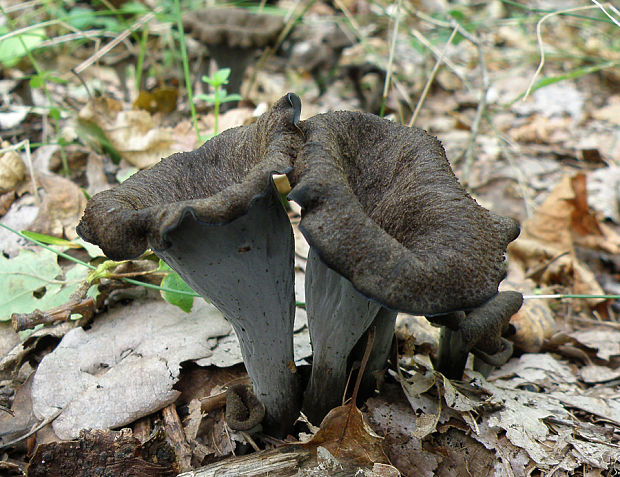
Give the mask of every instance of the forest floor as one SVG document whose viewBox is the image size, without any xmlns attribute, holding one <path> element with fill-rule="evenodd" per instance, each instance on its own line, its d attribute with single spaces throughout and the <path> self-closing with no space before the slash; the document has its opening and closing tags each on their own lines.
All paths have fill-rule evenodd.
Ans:
<svg viewBox="0 0 620 477">
<path fill-rule="evenodd" d="M 251 53 L 236 102 L 213 91 L 225 66 L 211 59 L 201 25 L 208 23 L 214 2 L 107 1 L 2 0 L 0 22 L 0 413 L 0 475 L 91 475 L 104 467 L 112 475 L 174 475 L 203 468 L 201 475 L 606 476 L 620 475 L 620 17 L 616 7 L 593 1 L 488 1 L 283 0 L 262 5 L 242 2 L 236 7 L 280 18 L 280 33 Z M 399 313 L 396 325 L 397 362 L 392 358 L 380 389 L 357 409 L 350 404 L 322 423 L 304 424 L 284 441 L 230 430 L 224 418 L 225 391 L 231 384 L 248 381 L 235 335 L 218 310 L 201 299 L 162 291 L 160 287 L 184 290 L 176 275 L 151 252 L 134 261 L 107 261 L 100 249 L 78 238 L 76 228 L 89 198 L 174 153 L 194 150 L 206 139 L 228 128 L 250 124 L 288 91 L 302 99 L 301 120 L 332 110 L 365 111 L 426 130 L 441 140 L 456 176 L 480 205 L 520 222 L 522 234 L 508 247 L 508 276 L 499 289 L 520 291 L 526 299 L 512 321 L 514 358 L 484 377 L 468 368 L 462 381 L 450 381 L 432 368 L 440 333 L 423 318 Z M 292 204 L 289 214 L 295 230 L 296 300 L 303 304 L 307 244 L 298 229 L 300 209 Z M 298 307 L 295 329 L 295 364 L 302 370 L 312 355 L 304 307 Z"/>
</svg>

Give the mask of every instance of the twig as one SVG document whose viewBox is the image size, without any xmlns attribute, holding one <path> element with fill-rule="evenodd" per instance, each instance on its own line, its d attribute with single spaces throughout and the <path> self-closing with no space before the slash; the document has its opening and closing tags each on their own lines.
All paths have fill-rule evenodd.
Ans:
<svg viewBox="0 0 620 477">
<path fill-rule="evenodd" d="M 430 87 L 435 77 L 439 67 L 442 63 L 446 62 L 445 55 L 449 46 L 453 40 L 459 28 L 454 28 L 441 53 L 437 57 L 435 64 L 424 87 L 408 125 L 410 127 L 414 126 L 422 106 L 430 89 Z M 420 35 L 422 34 L 414 30 L 414 34 L 418 33 Z"/>
</svg>

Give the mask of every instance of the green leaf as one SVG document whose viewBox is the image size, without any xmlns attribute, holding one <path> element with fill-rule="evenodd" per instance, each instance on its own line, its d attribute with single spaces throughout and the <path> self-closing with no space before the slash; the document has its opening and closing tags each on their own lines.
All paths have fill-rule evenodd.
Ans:
<svg viewBox="0 0 620 477">
<path fill-rule="evenodd" d="M 50 251 L 43 250 L 38 253 L 23 249 L 17 257 L 8 259 L 0 255 L 0 316 L 0 321 L 5 321 L 10 319 L 12 313 L 29 313 L 37 309 L 45 310 L 66 303 L 71 295 L 86 277 L 88 270 L 82 266 L 77 265 L 67 271 L 63 279 L 62 271 L 57 262 L 57 255 Z"/>
<path fill-rule="evenodd" d="M 38 89 L 43 87 L 45 80 L 44 75 L 37 75 L 39 74 L 32 76 L 29 81 L 30 87 L 34 89 Z"/>
<path fill-rule="evenodd" d="M 228 80 L 231 70 L 230 68 L 223 68 L 216 71 L 210 76 L 202 76 L 202 81 L 206 83 L 215 88 L 217 88 L 228 83 Z"/>
<path fill-rule="evenodd" d="M 95 122 L 87 120 L 78 120 L 78 126 L 76 130 L 78 136 L 87 144 L 89 144 L 98 149 L 102 150 L 109 155 L 115 165 L 121 161 L 121 156 L 120 154 L 109 141 L 104 132 Z"/>
<path fill-rule="evenodd" d="M 611 61 L 595 65 L 576 69 L 560 75 L 543 78 L 537 81 L 531 89 L 530 93 L 549 85 L 557 83 L 566 80 L 575 79 L 588 74 L 600 71 L 605 69 L 619 66 L 620 62 L 615 61 Z M 525 92 L 524 92 L 511 101 L 507 106 L 510 106 L 525 96 Z"/>
<path fill-rule="evenodd" d="M 168 273 L 162 280 L 161 287 L 184 292 L 194 292 L 182 279 L 179 275 L 175 272 L 164 262 L 160 260 L 159 270 L 168 271 Z M 162 290 L 161 294 L 164 300 L 173 305 L 177 306 L 186 312 L 190 312 L 193 305 L 194 297 L 190 295 L 171 292 Z"/>
<path fill-rule="evenodd" d="M 26 55 L 26 52 L 34 49 L 46 39 L 45 30 L 42 28 L 37 28 L 21 34 L 11 37 L 0 42 L 0 61 L 5 67 L 10 68 L 16 65 L 22 57 Z M 8 32 L 5 26 L 4 28 L 0 29 L 0 34 L 4 34 Z"/>
<path fill-rule="evenodd" d="M 50 106 L 49 113 L 50 117 L 55 120 L 59 120 L 61 115 L 60 112 L 60 110 L 56 107 L 52 106 L 51 108 Z"/>
<path fill-rule="evenodd" d="M 230 77 L 231 69 L 229 68 L 223 68 L 214 72 L 212 76 L 214 81 L 217 85 L 223 85 L 228 83 L 229 75 Z"/>
<path fill-rule="evenodd" d="M 44 234 L 30 231 L 26 230 L 23 230 L 20 232 L 28 238 L 50 245 L 56 245 L 69 248 L 80 248 L 81 245 L 72 242 L 68 240 Z"/>
</svg>

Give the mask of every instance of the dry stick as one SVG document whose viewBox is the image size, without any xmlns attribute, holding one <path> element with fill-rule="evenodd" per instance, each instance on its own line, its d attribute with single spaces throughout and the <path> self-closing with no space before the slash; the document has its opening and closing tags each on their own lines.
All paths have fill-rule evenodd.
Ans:
<svg viewBox="0 0 620 477">
<path fill-rule="evenodd" d="M 539 74 L 540 74 L 545 63 L 545 54 L 541 31 L 542 23 L 548 19 L 554 16 L 572 12 L 598 8 L 597 6 L 590 6 L 580 7 L 557 11 L 545 15 L 537 22 L 536 29 L 536 34 L 540 55 L 540 61 L 538 66 L 522 99 L 524 102 L 529 95 Z"/>
<path fill-rule="evenodd" d="M 437 58 L 425 85 L 412 116 L 408 124 L 409 127 L 414 126 L 422 106 L 430 89 L 430 87 L 435 77 L 439 67 L 445 60 L 445 55 L 449 46 L 453 40 L 459 28 L 455 27 L 445 45 L 443 50 Z M 416 29 L 413 34 L 417 33 L 421 35 Z"/>
</svg>

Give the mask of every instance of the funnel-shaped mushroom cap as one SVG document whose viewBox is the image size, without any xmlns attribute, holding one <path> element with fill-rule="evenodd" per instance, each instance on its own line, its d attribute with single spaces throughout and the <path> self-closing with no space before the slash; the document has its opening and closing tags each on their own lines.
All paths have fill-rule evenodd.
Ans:
<svg viewBox="0 0 620 477">
<path fill-rule="evenodd" d="M 270 175 L 275 171 L 284 172 L 290 168 L 302 138 L 296 126 L 299 116 L 300 102 L 296 95 L 290 94 L 280 100 L 254 124 L 224 132 L 193 152 L 173 155 L 149 170 L 138 173 L 116 188 L 96 195 L 90 200 L 77 232 L 84 238 L 99 245 L 108 256 L 117 259 L 131 258 L 140 254 L 149 245 L 195 290 L 213 302 L 231 322 L 239 338 L 242 353 L 257 396 L 265 406 L 267 414 L 265 428 L 283 436 L 292 425 L 299 412 L 298 379 L 294 372 L 293 342 L 294 300 L 293 236 L 291 226 Z"/>
<path fill-rule="evenodd" d="M 188 13 L 183 18 L 184 28 L 189 31 L 206 46 L 211 56 L 217 64 L 218 68 L 231 68 L 231 73 L 226 88 L 229 93 L 239 93 L 245 69 L 250 64 L 258 49 L 274 44 L 285 23 L 280 16 L 254 13 L 243 8 L 211 8 L 206 10 Z M 225 103 L 221 106 L 225 109 L 232 103 Z"/>
<path fill-rule="evenodd" d="M 253 13 L 245 8 L 210 8 L 210 9 L 188 13 L 183 16 L 183 23 L 185 28 L 192 31 L 202 42 L 208 45 L 222 45 L 232 48 L 262 48 L 274 42 L 284 25 L 283 18 L 275 15 Z"/>
<path fill-rule="evenodd" d="M 265 192 L 272 172 L 285 172 L 291 168 L 293 158 L 302 140 L 295 124 L 299 116 L 299 98 L 291 93 L 276 102 L 271 110 L 250 125 L 225 131 L 194 151 L 172 155 L 148 170 L 138 172 L 116 188 L 99 193 L 90 200 L 77 230 L 78 234 L 86 240 L 99 245 L 107 256 L 116 260 L 133 258 L 145 251 L 149 243 L 155 249 L 164 249 L 167 245 L 165 237 L 166 231 L 176 226 L 189 208 L 204 223 L 225 223 L 245 213 L 254 197 Z M 289 98 L 295 98 L 295 108 Z"/>
<path fill-rule="evenodd" d="M 520 229 L 513 220 L 498 216 L 479 206 L 460 185 L 452 171 L 439 141 L 422 130 L 402 126 L 369 114 L 350 112 L 336 112 L 316 116 L 299 124 L 306 140 L 298 155 L 290 182 L 295 186 L 288 197 L 302 205 L 301 229 L 309 243 L 328 266 L 348 279 L 358 291 L 387 307 L 416 314 L 432 315 L 479 306 L 497 293 L 498 284 L 506 275 L 504 254 L 508 243 L 516 238 Z"/>
</svg>

